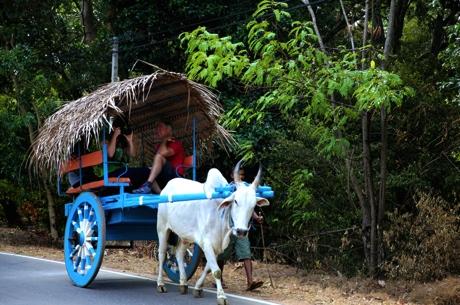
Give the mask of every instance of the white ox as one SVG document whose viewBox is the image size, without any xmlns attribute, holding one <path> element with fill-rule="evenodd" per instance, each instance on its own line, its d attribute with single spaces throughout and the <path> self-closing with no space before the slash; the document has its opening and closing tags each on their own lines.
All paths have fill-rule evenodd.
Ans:
<svg viewBox="0 0 460 305">
<path fill-rule="evenodd" d="M 193 242 L 198 244 L 204 252 L 207 262 L 202 274 L 196 283 L 193 293 L 195 297 L 202 297 L 203 293 L 202 285 L 209 270 L 211 270 L 216 283 L 217 291 L 217 303 L 221 305 L 228 304 L 221 282 L 221 271 L 218 266 L 216 258 L 228 246 L 231 234 L 241 237 L 247 234 L 249 221 L 256 205 L 261 206 L 269 205 L 268 199 L 256 197 L 256 189 L 259 184 L 261 175 L 261 168 L 251 185 L 244 184 L 239 178 L 238 172 L 241 161 L 235 167 L 234 172 L 236 191 L 226 199 L 211 199 L 164 203 L 159 205 L 158 210 L 157 228 L 159 241 L 159 270 L 157 291 L 166 292 L 163 279 L 163 264 L 166 253 L 168 236 L 171 231 L 177 234 L 179 238 L 176 254 L 180 275 L 180 290 L 183 294 L 187 293 L 187 281 L 184 266 L 184 255 L 187 242 Z M 229 184 L 219 170 L 213 168 L 209 172 L 205 183 L 179 178 L 170 180 L 161 193 L 162 195 L 175 194 L 184 194 L 201 193 L 212 194 L 216 187 L 221 187 Z"/>
</svg>

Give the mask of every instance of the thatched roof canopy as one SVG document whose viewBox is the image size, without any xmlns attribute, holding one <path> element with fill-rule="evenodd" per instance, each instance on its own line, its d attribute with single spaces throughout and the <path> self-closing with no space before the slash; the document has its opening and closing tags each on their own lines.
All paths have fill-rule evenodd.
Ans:
<svg viewBox="0 0 460 305">
<path fill-rule="evenodd" d="M 156 122 L 163 120 L 171 123 L 176 137 L 182 140 L 186 149 L 191 153 L 192 128 L 193 117 L 196 121 L 198 133 L 198 148 L 205 152 L 210 145 L 210 141 L 216 140 L 225 147 L 232 143 L 232 137 L 217 121 L 221 113 L 222 109 L 218 103 L 216 95 L 205 86 L 189 80 L 184 75 L 161 70 L 153 74 L 104 85 L 89 95 L 67 103 L 50 117 L 46 121 L 33 144 L 30 159 L 35 168 L 48 171 L 54 171 L 65 161 L 69 159 L 72 150 L 78 142 L 84 140 L 87 147 L 91 141 L 100 141 L 102 126 L 108 126 L 110 118 L 122 114 L 129 120 L 129 124 L 134 130 L 135 142 L 147 161 L 152 161 L 154 147 L 153 128 Z"/>
</svg>

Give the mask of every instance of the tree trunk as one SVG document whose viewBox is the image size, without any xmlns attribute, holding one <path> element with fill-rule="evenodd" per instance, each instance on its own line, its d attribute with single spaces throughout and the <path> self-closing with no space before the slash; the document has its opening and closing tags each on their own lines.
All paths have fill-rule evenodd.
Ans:
<svg viewBox="0 0 460 305">
<path fill-rule="evenodd" d="M 362 188 L 359 184 L 358 180 L 355 175 L 353 169 L 353 163 L 352 161 L 354 156 L 354 152 L 352 151 L 353 152 L 349 152 L 348 157 L 346 160 L 346 167 L 352 187 L 358 198 L 359 205 L 362 211 L 363 209 L 364 211 L 365 201 L 365 197 L 364 197 Z"/>
<path fill-rule="evenodd" d="M 393 19 L 394 25 L 393 23 L 394 33 L 394 37 L 388 38 L 393 40 L 393 53 L 398 53 L 400 49 L 400 40 L 402 36 L 403 32 L 404 23 L 405 15 L 406 15 L 410 0 L 398 0 L 395 6 L 394 21 Z M 391 14 L 391 4 L 390 6 L 390 16 Z"/>
<path fill-rule="evenodd" d="M 369 0 L 366 0 L 365 2 L 365 6 L 364 25 L 363 33 L 362 46 L 362 51 L 361 55 L 362 61 L 362 68 L 364 71 L 365 67 L 365 62 L 367 55 L 367 51 L 366 53 L 365 47 L 367 43 L 368 26 L 369 20 Z"/>
<path fill-rule="evenodd" d="M 53 240 L 57 240 L 59 236 L 56 227 L 56 221 L 55 204 L 53 195 L 47 182 L 44 178 L 42 181 L 46 193 L 48 204 L 48 211 L 50 226 L 50 234 Z"/>
<path fill-rule="evenodd" d="M 302 0 L 302 1 L 307 7 L 309 12 L 312 19 L 314 30 L 318 38 L 318 42 L 322 51 L 325 52 L 325 47 L 321 36 L 317 25 L 316 18 L 315 14 L 309 2 L 309 0 Z"/>
<path fill-rule="evenodd" d="M 378 204 L 377 227 L 377 232 L 378 236 L 377 243 L 378 250 L 377 255 L 379 265 L 383 260 L 383 241 L 382 222 L 384 217 L 386 201 L 386 191 L 387 169 L 387 162 L 388 140 L 387 115 L 385 107 L 382 107 L 380 112 L 381 136 L 380 168 L 380 180 L 379 199 Z"/>
<path fill-rule="evenodd" d="M 368 268 L 371 275 L 375 274 L 376 264 L 375 257 L 376 247 L 375 243 L 376 239 L 376 226 L 374 196 L 373 182 L 369 136 L 370 132 L 371 113 L 366 111 L 363 115 L 362 120 L 362 139 L 364 179 L 365 197 L 365 202 L 362 213 L 363 217 L 362 224 L 364 250 L 367 261 Z"/>
<path fill-rule="evenodd" d="M 347 33 L 348 33 L 351 45 L 352 51 L 353 53 L 355 50 L 355 48 L 353 35 L 351 30 L 351 26 L 348 20 L 348 19 L 343 2 L 342 0 L 339 0 L 341 7 L 342 12 L 345 20 L 347 29 Z"/>
<path fill-rule="evenodd" d="M 377 210 L 371 213 L 372 220 L 371 229 L 371 259 L 374 258 L 374 267 L 377 267 L 376 263 L 381 261 L 383 257 L 382 230 L 382 223 L 385 211 L 386 195 L 387 165 L 388 143 L 388 126 L 386 109 L 383 105 L 380 110 L 381 147 L 380 152 L 380 170 L 379 193 Z M 392 54 L 399 49 L 399 41 L 403 32 L 404 17 L 407 11 L 409 0 L 391 0 L 388 21 L 388 27 L 384 47 L 384 59 L 381 66 L 383 70 L 387 69 Z"/>
<path fill-rule="evenodd" d="M 385 36 L 383 28 L 383 23 L 381 13 L 381 0 L 374 0 L 376 1 L 372 1 L 372 22 L 371 41 L 373 45 L 379 45 L 383 44 L 385 40 Z"/>
<path fill-rule="evenodd" d="M 93 8 L 92 0 L 82 0 L 81 3 L 81 23 L 84 31 L 83 42 L 87 44 L 90 43 L 95 40 L 97 32 L 96 24 L 96 20 L 94 15 Z"/>
<path fill-rule="evenodd" d="M 46 193 L 48 205 L 48 209 L 50 228 L 50 234 L 53 239 L 57 241 L 58 235 L 56 228 L 56 216 L 54 205 L 54 199 L 46 180 L 41 174 L 38 178 L 41 183 L 44 187 Z M 29 124 L 27 125 L 30 144 L 31 146 L 34 141 L 35 137 L 34 136 L 34 130 L 33 125 Z M 27 114 L 27 113 L 22 103 L 18 103 L 19 110 L 22 116 Z M 40 123 L 38 109 L 33 105 L 34 112 L 37 119 L 37 126 L 41 125 Z M 31 172 L 31 168 L 29 166 L 28 171 L 30 181 L 34 180 Z"/>
<path fill-rule="evenodd" d="M 446 27 L 454 24 L 458 22 L 458 13 L 460 10 L 460 3 L 457 1 L 453 1 L 445 0 L 440 2 L 443 9 L 435 19 L 430 27 L 432 29 L 431 36 L 431 53 L 434 58 L 438 55 L 440 51 L 446 48 L 448 43 L 446 31 Z"/>
</svg>

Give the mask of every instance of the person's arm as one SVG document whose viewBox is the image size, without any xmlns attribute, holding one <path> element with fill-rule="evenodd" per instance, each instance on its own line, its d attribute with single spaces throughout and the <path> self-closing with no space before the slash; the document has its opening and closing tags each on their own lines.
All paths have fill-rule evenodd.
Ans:
<svg viewBox="0 0 460 305">
<path fill-rule="evenodd" d="M 159 147 L 157 151 L 157 153 L 161 155 L 166 158 L 174 155 L 175 154 L 175 150 L 172 147 L 168 146 L 168 142 L 170 142 L 174 140 L 170 138 L 163 141 L 162 142 Z"/>
<path fill-rule="evenodd" d="M 114 128 L 112 136 L 108 144 L 108 156 L 109 158 L 113 158 L 114 155 L 116 150 L 116 144 L 117 138 L 120 134 L 121 133 L 121 129 L 117 127 L 118 128 Z"/>
<path fill-rule="evenodd" d="M 261 223 L 262 223 L 264 218 L 262 217 L 264 216 L 257 214 L 254 210 L 252 217 L 256 222 L 260 224 Z"/>
</svg>

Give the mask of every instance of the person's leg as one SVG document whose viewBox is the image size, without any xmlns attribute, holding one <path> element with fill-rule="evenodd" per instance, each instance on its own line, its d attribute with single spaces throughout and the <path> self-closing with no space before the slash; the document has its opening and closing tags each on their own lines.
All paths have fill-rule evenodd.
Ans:
<svg viewBox="0 0 460 305">
<path fill-rule="evenodd" d="M 166 159 L 162 155 L 158 154 L 156 154 L 154 158 L 153 164 L 146 182 L 141 186 L 137 189 L 133 190 L 133 193 L 141 194 L 150 193 L 152 189 L 155 193 L 159 194 L 161 191 L 161 189 L 156 180 L 158 176 L 162 173 L 164 166 L 168 163 Z"/>
<path fill-rule="evenodd" d="M 245 259 L 244 258 L 243 262 L 246 275 L 247 281 L 247 286 L 250 287 L 253 282 L 252 275 L 252 263 L 251 259 L 247 259 L 249 258 Z"/>
<path fill-rule="evenodd" d="M 252 274 L 252 264 L 249 238 L 246 235 L 245 237 L 236 239 L 235 243 L 235 247 L 236 255 L 238 260 L 243 262 L 247 280 L 247 290 L 252 290 L 258 288 L 263 285 L 263 281 L 254 281 Z"/>
<path fill-rule="evenodd" d="M 163 167 L 166 162 L 166 158 L 159 154 L 156 154 L 154 158 L 153 164 L 151 169 L 150 174 L 147 180 L 149 181 L 147 182 L 153 183 L 161 171 Z"/>
<path fill-rule="evenodd" d="M 160 172 L 157 176 L 152 185 L 152 187 L 156 192 L 160 193 L 161 191 L 166 185 L 169 181 L 177 177 L 175 173 L 175 170 L 169 161 L 166 161 L 163 166 Z"/>
</svg>

